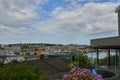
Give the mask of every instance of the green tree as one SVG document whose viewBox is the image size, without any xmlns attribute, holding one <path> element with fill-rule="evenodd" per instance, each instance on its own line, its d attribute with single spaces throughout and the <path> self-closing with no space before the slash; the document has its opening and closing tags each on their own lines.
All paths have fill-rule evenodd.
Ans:
<svg viewBox="0 0 120 80">
<path fill-rule="evenodd" d="M 71 68 L 74 66 L 80 66 L 80 68 L 91 68 L 92 66 L 92 65 L 89 58 L 85 55 L 84 55 L 79 52 L 77 56 L 75 56 L 75 61 L 72 61 L 69 65 L 70 69 Z"/>
<path fill-rule="evenodd" d="M 115 58 L 116 60 L 117 65 L 119 62 L 119 56 L 117 55 L 110 55 L 110 65 L 115 65 Z M 108 60 L 108 57 L 106 57 L 102 59 L 99 59 L 99 64 L 102 65 L 107 65 L 108 63 L 107 64 Z"/>
<path fill-rule="evenodd" d="M 21 46 L 21 49 L 25 49 L 29 48 L 29 46 L 25 44 Z"/>
</svg>

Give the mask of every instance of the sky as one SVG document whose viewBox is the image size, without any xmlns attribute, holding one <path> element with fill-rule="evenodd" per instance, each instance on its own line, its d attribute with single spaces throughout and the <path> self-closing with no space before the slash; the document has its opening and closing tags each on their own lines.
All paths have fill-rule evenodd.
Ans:
<svg viewBox="0 0 120 80">
<path fill-rule="evenodd" d="M 0 0 L 0 44 L 4 44 L 29 43 L 46 43 L 65 44 L 85 44 L 90 45 L 90 40 L 92 39 L 108 37 L 116 36 L 118 35 L 117 14 L 118 13 L 115 13 L 116 8 L 120 5 L 120 0 Z"/>
</svg>

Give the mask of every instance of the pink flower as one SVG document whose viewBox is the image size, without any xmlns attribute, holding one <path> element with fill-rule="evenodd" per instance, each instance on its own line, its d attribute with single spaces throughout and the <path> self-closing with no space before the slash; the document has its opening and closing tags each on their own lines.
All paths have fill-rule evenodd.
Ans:
<svg viewBox="0 0 120 80">
<path fill-rule="evenodd" d="M 103 76 L 96 76 L 96 77 L 91 80 L 105 80 L 101 77 Z"/>
<path fill-rule="evenodd" d="M 78 68 L 80 67 L 75 67 L 71 69 L 68 73 L 63 75 L 63 80 L 68 80 L 66 79 L 71 80 L 77 80 L 88 79 L 89 80 L 91 75 L 93 74 L 91 73 L 90 69 L 84 69 L 86 68 L 82 69 Z M 103 76 L 96 76 L 91 80 L 105 80 L 101 77 Z"/>
<path fill-rule="evenodd" d="M 78 78 L 74 78 L 71 80 L 78 80 Z"/>
<path fill-rule="evenodd" d="M 66 75 L 65 73 L 63 76 L 64 79 L 68 77 L 67 73 Z"/>
</svg>

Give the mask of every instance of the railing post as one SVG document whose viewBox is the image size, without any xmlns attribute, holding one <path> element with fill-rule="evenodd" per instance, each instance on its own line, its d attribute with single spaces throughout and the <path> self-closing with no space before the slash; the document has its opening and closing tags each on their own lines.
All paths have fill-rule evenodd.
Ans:
<svg viewBox="0 0 120 80">
<path fill-rule="evenodd" d="M 100 50 L 96 49 L 97 58 L 97 62 L 96 65 L 98 71 L 99 61 L 99 51 Z"/>
<path fill-rule="evenodd" d="M 115 62 L 114 60 L 115 64 L 115 80 L 116 80 L 117 76 L 117 49 L 115 52 Z"/>
<path fill-rule="evenodd" d="M 107 65 L 109 69 L 110 67 L 110 49 L 108 49 L 108 65 Z"/>
<path fill-rule="evenodd" d="M 118 51 L 119 55 L 118 60 L 119 58 L 119 77 L 120 75 L 120 48 Z"/>
</svg>

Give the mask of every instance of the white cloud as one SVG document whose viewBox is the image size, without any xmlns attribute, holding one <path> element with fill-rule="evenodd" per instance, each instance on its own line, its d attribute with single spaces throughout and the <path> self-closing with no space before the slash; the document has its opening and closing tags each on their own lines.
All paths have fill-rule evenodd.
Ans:
<svg viewBox="0 0 120 80">
<path fill-rule="evenodd" d="M 11 27 L 2 25 L 0 25 L 0 33 L 1 37 L 3 35 L 9 35 L 9 37 L 12 33 L 12 35 L 16 34 L 17 35 L 24 34 L 26 29 L 25 27 L 19 27 L 16 29 L 15 27 Z"/>
<path fill-rule="evenodd" d="M 50 34 L 63 35 L 61 36 L 66 35 L 74 35 L 72 36 L 83 34 L 93 34 L 106 32 L 113 31 L 117 29 L 117 14 L 115 14 L 115 10 L 118 5 L 117 3 L 108 2 L 104 3 L 94 3 L 90 2 L 92 3 L 87 3 L 82 6 L 80 4 L 79 8 L 76 4 L 76 8 L 74 5 L 74 7 L 70 7 L 70 6 L 66 8 L 60 7 L 55 8 L 50 15 L 52 16 L 52 19 L 46 21 L 40 22 L 34 26 L 37 26 L 40 31 L 46 33 Z"/>
<path fill-rule="evenodd" d="M 39 8 L 41 4 L 42 6 L 43 4 L 44 3 L 48 0 L 0 0 L 0 30 L 1 30 L 0 34 L 4 34 L 2 32 L 3 32 L 7 34 L 17 35 L 20 34 L 18 35 L 22 34 L 23 36 L 23 33 L 27 33 L 26 32 L 30 26 L 31 26 L 34 21 L 34 20 L 38 19 L 38 13 L 35 11 L 39 4 Z M 4 36 L 6 35 L 2 35 Z"/>
<path fill-rule="evenodd" d="M 69 2 L 68 3 L 66 6 L 59 6 L 54 9 L 52 10 L 54 11 L 47 11 L 41 6 L 47 3 L 47 0 L 0 0 L 0 35 L 1 35 L 0 39 L 6 39 L 10 37 L 12 39 L 17 39 L 19 40 L 20 38 L 28 40 L 36 40 L 38 39 L 38 36 L 40 36 L 40 38 L 44 40 L 44 39 L 47 40 L 47 38 L 54 38 L 50 36 L 52 36 L 56 37 L 60 39 L 62 38 L 63 39 L 64 37 L 67 42 L 68 38 L 68 37 L 66 39 L 66 36 L 70 36 L 69 40 L 71 38 L 74 38 L 73 39 L 77 36 L 80 35 L 93 34 L 99 33 L 101 34 L 105 32 L 109 32 L 112 31 L 117 30 L 117 14 L 114 13 L 115 10 L 118 5 L 118 3 L 106 2 L 101 3 L 89 2 L 84 4 L 80 4 L 81 0 L 65 0 Z M 47 13 L 42 16 L 43 12 Z M 41 21 L 41 15 L 43 19 Z M 50 16 L 49 18 L 46 16 Z M 49 12 L 49 15 L 45 15 L 48 14 Z"/>
<path fill-rule="evenodd" d="M 44 4 L 48 2 L 48 0 L 33 0 L 33 2 L 36 2 L 34 3 L 39 5 L 40 4 Z"/>
</svg>

